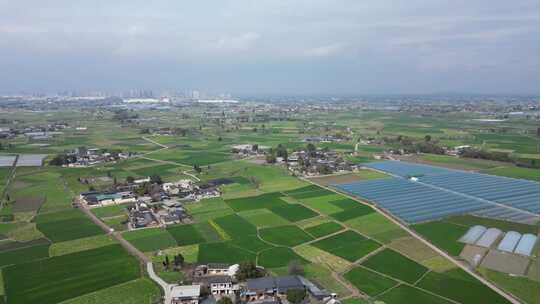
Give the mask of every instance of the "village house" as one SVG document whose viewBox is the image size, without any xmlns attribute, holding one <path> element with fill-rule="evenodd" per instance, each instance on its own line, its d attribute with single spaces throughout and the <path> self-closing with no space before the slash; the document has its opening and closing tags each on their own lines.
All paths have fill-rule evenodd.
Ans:
<svg viewBox="0 0 540 304">
<path fill-rule="evenodd" d="M 315 300 L 327 302 L 328 300 L 337 296 L 336 294 L 332 294 L 318 286 L 302 276 L 292 275 L 289 276 L 265 277 L 247 280 L 246 288 L 240 293 L 243 300 L 247 302 L 255 302 L 259 303 L 269 301 L 279 301 L 285 298 L 288 290 L 294 290 L 298 289 L 307 291 Z"/>
<path fill-rule="evenodd" d="M 200 277 L 200 282 L 208 287 L 212 295 L 217 296 L 229 295 L 233 295 L 235 291 L 235 286 L 232 278 L 228 275 L 214 275 L 210 276 Z"/>
<path fill-rule="evenodd" d="M 171 298 L 171 304 L 199 304 L 201 285 L 179 285 L 172 287 L 170 292 Z"/>
</svg>

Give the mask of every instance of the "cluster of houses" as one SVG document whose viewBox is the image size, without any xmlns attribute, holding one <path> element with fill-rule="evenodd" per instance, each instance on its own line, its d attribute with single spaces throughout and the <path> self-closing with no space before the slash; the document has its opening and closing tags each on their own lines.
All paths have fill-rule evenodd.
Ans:
<svg viewBox="0 0 540 304">
<path fill-rule="evenodd" d="M 79 201 L 88 208 L 94 208 L 115 205 L 126 204 L 126 210 L 128 211 L 129 219 L 128 225 L 130 229 L 134 229 L 150 227 L 163 226 L 174 224 L 191 222 L 191 218 L 184 208 L 184 204 L 208 198 L 217 197 L 221 195 L 220 191 L 214 187 L 201 188 L 190 180 L 180 180 L 176 182 L 167 182 L 160 185 L 155 185 L 157 192 L 143 196 L 138 195 L 136 190 L 144 184 L 150 182 L 150 178 L 135 180 L 127 185 L 118 185 L 115 190 L 107 191 L 93 191 L 85 192 L 80 194 Z"/>
<path fill-rule="evenodd" d="M 239 264 L 232 265 L 217 263 L 210 263 L 206 265 L 200 265 L 195 268 L 193 275 L 193 285 L 181 285 L 173 287 L 171 291 L 172 300 L 171 304 L 198 304 L 202 299 L 201 291 L 204 287 L 215 300 L 225 296 L 242 303 L 254 304 L 287 303 L 286 296 L 288 290 L 305 290 L 308 297 L 319 303 L 328 304 L 338 304 L 337 295 L 329 292 L 302 276 L 298 275 L 276 276 L 266 276 L 258 278 L 247 279 L 245 282 L 238 282 L 236 275 L 239 269 Z"/>
<path fill-rule="evenodd" d="M 241 157 L 258 156 L 262 155 L 266 155 L 269 152 L 270 148 L 269 146 L 264 146 L 256 144 L 238 144 L 240 145 L 236 145 L 232 146 L 231 152 Z"/>
<path fill-rule="evenodd" d="M 325 135 L 323 136 L 317 136 L 307 137 L 303 139 L 303 142 L 310 143 L 323 143 L 340 142 L 349 141 L 350 139 L 349 137 L 341 136 L 329 135 Z"/>
<path fill-rule="evenodd" d="M 358 166 L 344 159 L 339 153 L 332 151 L 328 151 L 318 148 L 312 151 L 307 151 L 303 150 L 294 152 L 289 155 L 287 159 L 288 168 L 293 174 L 308 176 L 314 176 L 332 174 L 342 172 L 350 172 L 358 169 Z"/>
<path fill-rule="evenodd" d="M 87 167 L 96 165 L 104 163 L 116 162 L 116 161 L 129 158 L 135 155 L 135 153 L 129 152 L 123 152 L 109 151 L 104 149 L 79 147 L 66 154 L 66 163 L 62 166 L 67 167 Z"/>
</svg>

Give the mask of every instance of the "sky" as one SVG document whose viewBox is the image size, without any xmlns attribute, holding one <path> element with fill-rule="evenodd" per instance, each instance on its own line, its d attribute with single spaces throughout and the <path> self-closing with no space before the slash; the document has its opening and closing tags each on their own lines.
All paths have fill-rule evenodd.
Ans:
<svg viewBox="0 0 540 304">
<path fill-rule="evenodd" d="M 540 94 L 540 1 L 536 0 L 401 0 L 219 0 L 167 1 L 117 0 L 111 1 L 53 0 L 0 0 L 0 93 L 31 92 L 54 92 L 62 90 L 93 90 L 114 91 L 132 89 L 194 89 L 213 92 L 228 92 L 239 95 L 380 94 L 479 93 L 494 94 Z"/>
</svg>

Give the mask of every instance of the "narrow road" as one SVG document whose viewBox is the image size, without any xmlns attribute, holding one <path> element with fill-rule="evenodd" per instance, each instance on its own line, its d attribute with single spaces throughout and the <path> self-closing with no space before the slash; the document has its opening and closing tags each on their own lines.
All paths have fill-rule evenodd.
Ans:
<svg viewBox="0 0 540 304">
<path fill-rule="evenodd" d="M 149 142 L 159 146 L 163 148 L 169 148 L 169 147 L 165 145 L 150 139 L 144 136 L 141 138 Z"/>
<path fill-rule="evenodd" d="M 147 257 L 144 253 L 139 250 L 130 243 L 123 238 L 120 232 L 114 232 L 109 226 L 104 223 L 82 204 L 78 201 L 77 204 L 82 211 L 97 225 L 103 229 L 106 233 L 110 235 L 117 240 L 122 247 L 130 254 L 139 260 L 142 264 L 146 265 L 146 269 L 150 279 L 152 280 L 162 288 L 164 292 L 165 303 L 171 303 L 171 290 L 174 285 L 168 284 L 155 273 L 151 259 Z"/>
<path fill-rule="evenodd" d="M 340 192 L 332 188 L 328 187 L 324 185 L 318 184 L 308 179 L 300 177 L 303 180 L 311 184 L 313 184 L 333 192 L 347 197 L 372 208 L 392 222 L 400 227 L 409 233 L 409 234 L 417 239 L 436 252 L 449 260 L 454 264 L 493 290 L 506 299 L 511 303 L 516 304 L 521 304 L 521 302 L 516 299 L 512 296 L 501 289 L 497 286 L 475 272 L 471 270 L 452 256 L 451 256 L 418 234 L 407 226 L 381 210 L 377 207 L 372 205 L 366 204 L 358 198 L 349 194 Z"/>
<path fill-rule="evenodd" d="M 4 206 L 4 201 L 8 191 L 9 186 L 12 180 L 15 176 L 16 168 L 18 162 L 19 156 L 19 154 L 17 154 L 12 165 L 10 173 L 7 179 L 2 193 L 0 197 L 0 209 L 1 211 Z"/>
</svg>

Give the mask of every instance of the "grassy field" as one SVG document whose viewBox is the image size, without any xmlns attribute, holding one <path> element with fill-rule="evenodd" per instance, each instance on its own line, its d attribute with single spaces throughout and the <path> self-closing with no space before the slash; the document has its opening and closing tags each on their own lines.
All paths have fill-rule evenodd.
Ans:
<svg viewBox="0 0 540 304">
<path fill-rule="evenodd" d="M 398 282 L 361 267 L 355 267 L 348 272 L 344 274 L 344 277 L 352 284 L 361 291 L 366 294 L 370 296 L 374 297 L 389 289 L 398 284 Z"/>
<path fill-rule="evenodd" d="M 314 246 L 335 255 L 343 258 L 351 262 L 355 261 L 366 255 L 379 247 L 379 244 L 352 231 L 348 230 L 339 234 L 320 240 L 312 244 Z"/>
<path fill-rule="evenodd" d="M 101 303 L 114 304 L 148 304 L 150 300 L 157 299 L 160 295 L 160 288 L 148 279 L 137 279 L 126 283 L 120 284 L 94 292 L 69 300 L 61 302 L 61 304 L 97 304 Z"/>
<path fill-rule="evenodd" d="M 298 227 L 291 225 L 287 226 L 281 226 L 268 228 L 264 228 L 259 230 L 259 234 L 262 239 L 272 244 L 285 246 L 292 247 L 302 244 L 314 239 L 304 231 Z"/>
<path fill-rule="evenodd" d="M 387 304 L 404 304 L 408 303 L 423 304 L 449 304 L 454 303 L 443 298 L 435 296 L 419 289 L 406 285 L 401 285 L 376 298 L 381 301 Z"/>
<path fill-rule="evenodd" d="M 234 214 L 223 217 L 217 218 L 213 221 L 218 225 L 232 238 L 240 238 L 251 235 L 256 235 L 257 231 L 256 227 L 243 218 L 238 215 Z"/>
<path fill-rule="evenodd" d="M 179 246 L 183 246 L 201 243 L 206 242 L 206 240 L 202 234 L 197 230 L 195 225 L 175 225 L 169 226 L 166 230 L 174 239 Z"/>
<path fill-rule="evenodd" d="M 123 237 L 128 241 L 134 246 L 143 252 L 156 251 L 161 249 L 165 249 L 171 247 L 177 246 L 178 244 L 175 238 L 170 234 L 168 230 L 163 229 L 159 228 L 154 228 L 152 229 L 148 229 L 136 230 L 123 233 Z M 190 238 L 194 238 L 194 236 L 189 236 Z"/>
<path fill-rule="evenodd" d="M 249 197 L 241 198 L 226 200 L 226 202 L 231 208 L 237 212 L 242 211 L 257 209 L 266 208 L 271 208 L 273 207 L 287 205 L 287 203 L 280 199 L 281 194 L 276 192 L 277 193 L 269 193 L 253 197 Z"/>
<path fill-rule="evenodd" d="M 408 283 L 413 284 L 422 277 L 422 275 L 428 271 L 427 268 L 390 249 L 385 249 L 370 257 L 362 263 L 362 265 L 376 271 L 390 276 Z"/>
<path fill-rule="evenodd" d="M 0 267 L 17 264 L 27 263 L 32 261 L 49 257 L 49 245 L 47 244 L 45 245 L 37 245 L 29 247 L 19 249 L 0 252 Z"/>
<path fill-rule="evenodd" d="M 418 284 L 418 286 L 424 289 L 464 304 L 483 303 L 492 303 L 496 304 L 501 303 L 509 303 L 508 301 L 486 286 L 476 280 L 460 269 L 456 268 L 443 273 L 431 272 L 426 275 Z M 459 290 L 467 292 L 455 292 Z"/>
<path fill-rule="evenodd" d="M 433 222 L 423 223 L 412 226 L 416 231 L 438 247 L 457 257 L 465 245 L 456 241 L 465 234 L 468 228 L 454 224 L 440 221 L 435 221 Z"/>
<path fill-rule="evenodd" d="M 199 245 L 198 259 L 197 259 L 199 263 L 228 263 L 232 264 L 241 262 L 246 261 L 256 261 L 256 254 L 244 249 L 235 246 L 229 242 L 222 242 L 220 243 L 204 243 Z"/>
<path fill-rule="evenodd" d="M 535 169 L 516 167 L 504 167 L 502 168 L 495 168 L 482 171 L 485 173 L 515 178 L 519 178 L 537 181 L 540 181 L 540 169 Z"/>
<path fill-rule="evenodd" d="M 507 274 L 483 268 L 478 269 L 487 279 L 501 287 L 506 291 L 516 296 L 526 303 L 531 304 L 536 304 L 540 303 L 540 293 L 538 292 L 540 289 L 540 282 L 529 279 L 525 277 L 514 277 Z"/>
<path fill-rule="evenodd" d="M 317 213 L 299 204 L 290 204 L 286 205 L 275 206 L 271 207 L 270 210 L 283 218 L 292 222 L 296 222 L 314 217 L 318 215 Z"/>
<path fill-rule="evenodd" d="M 256 210 L 251 210 L 239 212 L 238 214 L 252 224 L 259 228 L 267 227 L 271 227 L 285 225 L 289 224 L 290 222 L 271 211 L 267 209 L 254 209 Z"/>
<path fill-rule="evenodd" d="M 86 250 L 94 249 L 113 244 L 115 243 L 114 239 L 108 235 L 98 235 L 85 238 L 82 238 L 69 241 L 54 243 L 50 246 L 49 251 L 49 256 L 56 256 L 68 254 Z"/>
<path fill-rule="evenodd" d="M 297 254 L 291 249 L 286 247 L 275 247 L 261 252 L 258 257 L 258 264 L 264 267 L 269 268 L 275 268 L 287 266 L 290 262 L 294 261 L 298 261 L 301 263 L 309 263 L 307 261 Z"/>
<path fill-rule="evenodd" d="M 62 242 L 101 234 L 104 232 L 79 210 L 75 209 L 70 209 L 68 210 L 50 213 L 39 214 L 36 218 L 37 228 L 49 239 L 53 242 Z"/>
<path fill-rule="evenodd" d="M 329 222 L 318 225 L 309 227 L 304 230 L 313 236 L 313 237 L 318 238 L 326 236 L 337 232 L 342 230 L 343 226 L 335 222 Z"/>
<path fill-rule="evenodd" d="M 26 263 L 7 267 L 2 270 L 5 282 L 6 292 L 9 303 L 17 304 L 21 303 L 56 303 L 92 292 L 136 279 L 140 276 L 139 265 L 137 261 L 129 255 L 119 245 L 113 245 L 100 248 Z"/>
<path fill-rule="evenodd" d="M 353 229 L 380 242 L 384 243 L 388 243 L 395 239 L 397 239 L 408 235 L 405 231 L 385 217 L 379 213 L 372 213 L 344 222 Z"/>
</svg>

